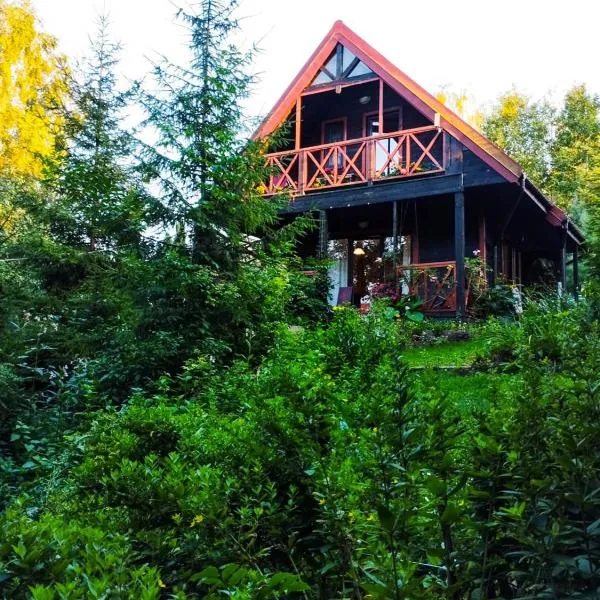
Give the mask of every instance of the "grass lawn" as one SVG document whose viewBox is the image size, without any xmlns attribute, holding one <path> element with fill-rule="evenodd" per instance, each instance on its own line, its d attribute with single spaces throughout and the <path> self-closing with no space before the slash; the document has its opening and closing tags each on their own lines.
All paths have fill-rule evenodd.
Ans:
<svg viewBox="0 0 600 600">
<path fill-rule="evenodd" d="M 423 394 L 428 395 L 443 396 L 465 416 L 488 412 L 492 405 L 500 405 L 504 402 L 510 403 L 517 391 L 523 384 L 521 374 L 483 373 L 473 373 L 465 375 L 449 372 L 441 372 L 426 371 L 413 374 L 414 387 L 417 395 Z"/>
<path fill-rule="evenodd" d="M 401 355 L 404 362 L 410 367 L 423 367 L 452 366 L 459 367 L 470 366 L 477 356 L 485 353 L 486 345 L 486 339 L 476 337 L 469 340 L 446 342 L 439 344 L 428 346 L 407 348 Z"/>
</svg>

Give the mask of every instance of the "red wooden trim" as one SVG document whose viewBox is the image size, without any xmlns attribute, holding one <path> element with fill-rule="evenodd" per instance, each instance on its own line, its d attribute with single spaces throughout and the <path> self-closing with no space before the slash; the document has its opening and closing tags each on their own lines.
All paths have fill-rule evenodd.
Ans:
<svg viewBox="0 0 600 600">
<path fill-rule="evenodd" d="M 309 87 L 302 91 L 301 96 L 307 96 L 336 90 L 336 88 L 345 88 L 379 81 L 380 77 L 375 76 L 371 77 L 366 77 L 363 79 L 349 80 L 347 81 L 327 83 L 316 86 Z"/>
<path fill-rule="evenodd" d="M 337 187 L 367 182 L 373 180 L 389 180 L 419 175 L 443 172 L 444 166 L 432 154 L 435 145 L 444 135 L 438 128 L 429 126 L 384 134 L 323 144 L 298 150 L 277 152 L 266 155 L 267 164 L 272 172 L 265 194 L 272 194 L 287 189 L 291 192 L 300 194 L 319 188 Z M 373 159 L 378 148 L 386 154 L 382 165 L 376 165 Z M 416 162 L 411 163 L 409 150 L 412 142 L 417 146 Z M 422 143 L 418 135 L 434 133 L 430 140 Z M 395 139 L 395 146 L 390 150 L 382 143 L 390 139 Z M 426 157 L 430 163 L 426 169 L 420 168 Z M 323 123 L 342 121 L 346 118 L 328 120 Z"/>
<path fill-rule="evenodd" d="M 417 135 L 422 132 L 433 131 L 438 129 L 432 126 L 424 126 L 416 128 L 387 133 L 382 136 L 373 137 L 367 136 L 359 138 L 353 138 L 344 140 L 341 142 L 325 144 L 321 144 L 302 148 L 303 151 L 309 150 L 312 151 L 317 150 L 336 145 L 341 143 L 346 145 L 351 144 L 356 144 L 381 138 L 386 138 L 403 135 Z M 279 151 L 281 152 L 270 153 L 265 156 L 269 157 L 289 155 L 295 151 L 291 150 Z M 333 119 L 334 121 L 339 119 Z"/>
<path fill-rule="evenodd" d="M 454 280 L 456 272 L 456 261 L 441 261 L 428 263 L 417 263 L 400 267 L 400 272 L 408 272 L 408 284 L 411 295 L 418 297 L 423 301 L 423 311 L 427 312 L 432 311 L 440 312 L 456 310 L 456 284 Z M 430 271 L 444 269 L 440 277 L 439 273 L 432 282 L 430 278 Z"/>
<path fill-rule="evenodd" d="M 379 86 L 379 96 L 378 101 L 379 103 L 378 107 L 379 135 L 382 135 L 384 132 L 383 127 L 384 105 L 384 84 L 382 79 L 380 79 Z"/>
<path fill-rule="evenodd" d="M 487 253 L 486 230 L 486 220 L 485 213 L 483 207 L 481 207 L 479 217 L 479 245 L 480 257 L 482 260 L 484 265 L 487 265 Z"/>
<path fill-rule="evenodd" d="M 296 103 L 296 112 L 295 119 L 296 117 L 295 132 L 295 149 L 298 150 L 301 148 L 301 97 L 298 97 Z"/>
</svg>

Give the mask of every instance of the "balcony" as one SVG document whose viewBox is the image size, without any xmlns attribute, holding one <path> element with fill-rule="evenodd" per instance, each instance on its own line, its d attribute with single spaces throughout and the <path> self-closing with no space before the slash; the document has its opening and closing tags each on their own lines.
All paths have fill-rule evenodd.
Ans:
<svg viewBox="0 0 600 600">
<path fill-rule="evenodd" d="M 336 188 L 440 173 L 444 172 L 444 133 L 439 127 L 428 126 L 304 148 L 267 154 L 267 163 L 271 173 L 263 193 L 269 195 L 285 192 L 293 196 Z"/>
</svg>

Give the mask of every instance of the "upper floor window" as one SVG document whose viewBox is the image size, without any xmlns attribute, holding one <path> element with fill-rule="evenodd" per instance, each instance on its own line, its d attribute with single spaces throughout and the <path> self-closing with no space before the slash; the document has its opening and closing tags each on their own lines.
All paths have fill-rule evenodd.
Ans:
<svg viewBox="0 0 600 600">
<path fill-rule="evenodd" d="M 310 86 L 335 83 L 346 80 L 370 76 L 374 75 L 370 68 L 360 60 L 349 50 L 341 44 L 337 44 L 336 48 L 329 57 L 325 64 L 320 68 L 319 72 L 312 82 Z"/>
</svg>

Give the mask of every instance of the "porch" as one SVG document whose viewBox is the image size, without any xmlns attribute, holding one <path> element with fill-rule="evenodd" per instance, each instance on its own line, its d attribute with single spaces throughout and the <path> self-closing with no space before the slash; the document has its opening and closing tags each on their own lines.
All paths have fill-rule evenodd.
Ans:
<svg viewBox="0 0 600 600">
<path fill-rule="evenodd" d="M 360 307 L 365 297 L 374 296 L 385 289 L 388 293 L 421 299 L 421 311 L 431 314 L 454 316 L 460 308 L 465 306 L 467 282 L 464 261 L 456 261 L 454 240 L 455 218 L 455 195 L 445 195 L 429 199 L 421 198 L 405 202 L 392 202 L 363 206 L 347 206 L 320 212 L 320 228 L 307 241 L 301 254 L 310 255 L 315 243 L 319 248 L 318 254 L 329 259 L 331 288 L 330 304 L 350 303 Z M 479 239 L 479 223 L 470 210 L 467 222 L 466 247 L 460 248 L 465 238 L 464 226 L 460 224 L 464 207 L 459 206 L 458 219 L 459 257 L 479 252 L 480 244 L 485 245 L 485 239 Z M 456 283 L 461 281 L 465 282 L 461 287 Z M 457 274 L 461 267 L 463 275 Z"/>
</svg>

